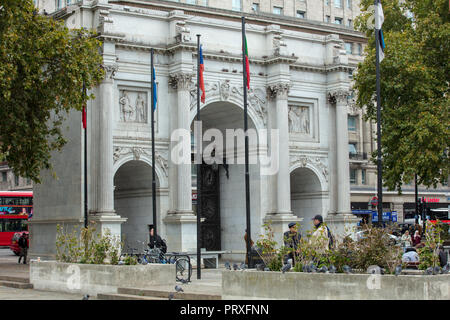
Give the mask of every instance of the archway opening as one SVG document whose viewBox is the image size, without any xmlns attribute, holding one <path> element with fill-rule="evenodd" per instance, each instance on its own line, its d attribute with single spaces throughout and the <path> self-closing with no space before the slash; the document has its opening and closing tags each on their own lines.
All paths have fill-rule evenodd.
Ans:
<svg viewBox="0 0 450 320">
<path fill-rule="evenodd" d="M 302 231 L 310 230 L 312 227 L 312 218 L 318 214 L 323 215 L 323 206 L 324 194 L 323 194 L 320 181 L 316 174 L 310 168 L 301 167 L 292 171 L 290 177 L 291 199 L 291 209 L 294 215 L 303 218 L 303 222 L 301 226 Z"/>
<path fill-rule="evenodd" d="M 245 164 L 238 164 L 238 157 L 244 158 L 244 148 L 238 144 L 237 138 L 234 138 L 234 144 L 232 148 L 227 148 L 226 130 L 244 129 L 244 112 L 240 107 L 228 102 L 214 102 L 203 107 L 201 111 L 202 135 L 209 129 L 217 129 L 222 134 L 223 140 L 222 148 L 218 144 L 214 154 L 221 158 L 223 163 L 218 165 L 202 163 L 202 202 L 201 217 L 206 219 L 202 224 L 202 246 L 208 250 L 223 250 L 240 252 L 235 254 L 226 256 L 227 259 L 242 259 L 245 248 L 244 236 L 246 224 Z M 250 193 L 252 238 L 255 242 L 261 228 L 261 218 L 260 213 L 261 201 L 260 188 L 261 182 L 259 164 L 251 164 L 249 168 L 250 180 Z M 193 191 L 197 192 L 196 179 L 196 165 L 193 164 L 192 176 L 193 186 Z M 209 141 L 204 141 L 202 146 L 205 154 L 211 150 L 210 146 L 214 138 Z M 255 129 L 255 125 L 249 115 L 248 120 L 248 128 Z M 229 157 L 234 154 L 234 163 L 229 162 Z M 194 120 L 191 125 L 192 135 L 194 134 Z M 192 206 L 196 214 L 196 201 Z M 250 147 L 257 142 L 253 142 Z"/>
<path fill-rule="evenodd" d="M 153 224 L 152 187 L 152 167 L 143 161 L 133 160 L 122 165 L 117 171 L 114 177 L 114 206 L 116 213 L 122 217 L 127 218 L 126 222 L 121 225 L 121 235 L 125 246 L 125 250 L 136 249 L 142 252 L 149 240 L 148 230 L 149 226 Z M 159 193 L 159 182 L 156 176 L 156 192 Z M 159 198 L 157 195 L 156 203 L 157 211 L 159 207 Z"/>
</svg>

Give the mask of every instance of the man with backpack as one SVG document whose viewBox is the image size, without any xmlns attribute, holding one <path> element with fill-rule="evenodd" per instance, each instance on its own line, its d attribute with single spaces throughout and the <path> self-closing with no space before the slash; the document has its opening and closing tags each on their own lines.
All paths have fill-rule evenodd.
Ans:
<svg viewBox="0 0 450 320">
<path fill-rule="evenodd" d="M 312 219 L 314 225 L 316 229 L 314 233 L 313 233 L 311 237 L 310 242 L 316 250 L 317 254 L 325 254 L 327 250 L 331 249 L 334 244 L 334 240 L 328 227 L 323 224 L 323 218 L 321 215 L 317 215 Z"/>
<path fill-rule="evenodd" d="M 22 258 L 24 259 L 22 264 L 26 264 L 28 247 L 28 234 L 24 233 L 22 233 L 22 234 L 18 241 L 18 245 L 20 249 L 20 253 L 18 263 L 20 264 Z"/>
</svg>

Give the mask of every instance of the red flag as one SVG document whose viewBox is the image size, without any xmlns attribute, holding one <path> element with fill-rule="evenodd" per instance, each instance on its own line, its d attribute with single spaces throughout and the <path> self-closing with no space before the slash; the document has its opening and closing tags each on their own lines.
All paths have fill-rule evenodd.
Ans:
<svg viewBox="0 0 450 320">
<path fill-rule="evenodd" d="M 244 48 L 245 60 L 246 68 L 247 84 L 247 88 L 250 89 L 250 72 L 249 65 L 248 50 L 246 36 L 245 37 Z"/>
<path fill-rule="evenodd" d="M 86 110 L 86 106 L 83 106 L 82 113 L 82 118 L 83 128 L 86 129 L 87 121 Z"/>
</svg>

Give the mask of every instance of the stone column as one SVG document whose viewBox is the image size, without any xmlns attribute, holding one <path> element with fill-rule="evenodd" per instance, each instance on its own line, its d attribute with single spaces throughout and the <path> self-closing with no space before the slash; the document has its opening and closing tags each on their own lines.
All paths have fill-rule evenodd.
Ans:
<svg viewBox="0 0 450 320">
<path fill-rule="evenodd" d="M 177 199 L 176 213 L 187 214 L 192 214 L 192 193 L 191 170 L 191 156 L 190 152 L 191 148 L 190 138 L 190 134 L 189 134 L 187 139 L 182 140 L 183 151 L 183 153 L 185 149 L 188 154 L 184 154 L 184 156 L 188 157 L 188 163 L 182 163 L 177 165 L 177 182 L 178 186 Z M 193 75 L 189 73 L 178 73 L 170 77 L 171 84 L 177 91 L 177 120 L 178 124 L 177 129 L 184 129 L 190 133 L 190 93 L 189 90 L 192 85 L 192 79 Z"/>
<path fill-rule="evenodd" d="M 113 100 L 114 96 L 113 83 L 114 82 L 113 77 L 118 68 L 117 65 L 108 65 L 104 66 L 106 74 L 105 78 L 99 87 L 100 110 L 99 111 L 99 147 L 98 154 L 99 156 L 97 198 L 97 213 L 103 215 L 114 214 L 114 197 L 113 174 L 113 116 L 114 104 Z"/>
<path fill-rule="evenodd" d="M 347 98 L 350 93 L 344 90 L 340 90 L 338 91 L 330 92 L 328 95 L 330 103 L 336 105 L 336 160 L 337 182 L 337 213 L 342 214 L 351 213 L 350 202 L 350 192 L 349 169 L 348 129 Z"/>
<path fill-rule="evenodd" d="M 278 145 L 279 149 L 279 168 L 277 176 L 277 214 L 291 214 L 291 207 L 290 178 L 289 137 L 288 106 L 288 101 L 289 83 L 286 82 L 273 85 L 269 87 L 271 94 L 275 99 L 276 105 L 276 127 L 279 131 L 279 141 Z"/>
</svg>

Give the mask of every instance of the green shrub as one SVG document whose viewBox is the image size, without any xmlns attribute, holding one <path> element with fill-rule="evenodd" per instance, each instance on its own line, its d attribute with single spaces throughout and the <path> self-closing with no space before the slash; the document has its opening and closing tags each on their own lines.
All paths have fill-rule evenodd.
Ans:
<svg viewBox="0 0 450 320">
<path fill-rule="evenodd" d="M 108 228 L 103 235 L 96 233 L 95 223 L 93 223 L 87 228 L 81 228 L 80 235 L 78 238 L 77 227 L 74 227 L 71 233 L 64 232 L 64 228 L 60 225 L 57 225 L 56 252 L 56 257 L 57 261 L 74 263 L 93 264 L 105 264 L 109 258 L 109 264 L 118 264 L 119 260 L 119 253 L 123 245 L 117 238 L 112 236 Z"/>
</svg>

